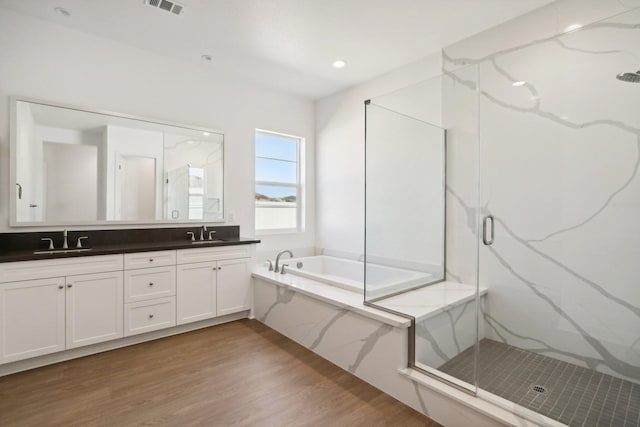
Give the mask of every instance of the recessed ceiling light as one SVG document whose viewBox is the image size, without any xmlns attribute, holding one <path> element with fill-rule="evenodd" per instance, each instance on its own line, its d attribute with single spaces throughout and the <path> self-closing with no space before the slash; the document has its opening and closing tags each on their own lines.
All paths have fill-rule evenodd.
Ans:
<svg viewBox="0 0 640 427">
<path fill-rule="evenodd" d="M 517 81 L 512 83 L 512 86 L 517 87 L 523 86 L 527 83 L 524 81 Z"/>
<path fill-rule="evenodd" d="M 62 7 L 55 7 L 54 10 L 57 13 L 66 17 L 69 17 L 71 14 L 68 10 Z"/>
<path fill-rule="evenodd" d="M 206 61 L 210 61 L 212 60 L 212 56 L 207 54 L 203 54 L 200 58 Z"/>
<path fill-rule="evenodd" d="M 346 63 L 344 60 L 337 60 L 333 62 L 332 65 L 335 68 L 341 68 L 345 67 Z"/>
<path fill-rule="evenodd" d="M 203 132 L 203 136 L 210 136 L 210 133 L 208 132 Z"/>
<path fill-rule="evenodd" d="M 565 28 L 564 33 L 566 33 L 574 31 L 579 29 L 583 27 L 583 25 L 579 24 L 573 24 Z"/>
</svg>

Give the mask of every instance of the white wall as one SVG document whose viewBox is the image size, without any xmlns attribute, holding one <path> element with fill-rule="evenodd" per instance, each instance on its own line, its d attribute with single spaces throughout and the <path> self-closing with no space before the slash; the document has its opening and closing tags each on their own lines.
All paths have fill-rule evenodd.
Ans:
<svg viewBox="0 0 640 427">
<path fill-rule="evenodd" d="M 254 191 L 254 128 L 266 129 L 305 137 L 307 145 L 307 191 L 306 228 L 304 233 L 284 236 L 263 236 L 260 250 L 274 250 L 286 247 L 305 248 L 313 247 L 315 238 L 314 201 L 314 102 L 251 83 L 232 75 L 221 75 L 216 71 L 215 60 L 195 66 L 0 8 L 0 117 L 6 119 L 0 121 L 0 198 L 0 232 L 25 230 L 8 228 L 9 184 L 9 104 L 8 95 L 18 95 L 132 114 L 162 120 L 219 129 L 225 132 L 225 199 L 227 213 L 233 213 L 233 223 L 241 226 L 241 234 L 248 236 L 254 235 L 253 215 Z"/>
<path fill-rule="evenodd" d="M 316 103 L 316 144 L 317 193 L 316 197 L 317 215 L 317 234 L 316 247 L 346 256 L 360 256 L 364 250 L 364 116 L 364 101 L 381 96 L 440 74 L 441 70 L 441 55 L 434 54 L 400 69 L 349 89 L 327 97 Z"/>
</svg>

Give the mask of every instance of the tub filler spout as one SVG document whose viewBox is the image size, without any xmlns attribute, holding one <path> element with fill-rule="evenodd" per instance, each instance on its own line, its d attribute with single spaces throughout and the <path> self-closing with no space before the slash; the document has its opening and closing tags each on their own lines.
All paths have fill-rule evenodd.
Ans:
<svg viewBox="0 0 640 427">
<path fill-rule="evenodd" d="M 289 250 L 284 250 L 280 252 L 279 252 L 276 257 L 274 269 L 276 273 L 279 272 L 279 265 L 280 257 L 284 254 L 289 254 L 290 258 L 292 258 L 294 257 L 293 253 Z"/>
</svg>

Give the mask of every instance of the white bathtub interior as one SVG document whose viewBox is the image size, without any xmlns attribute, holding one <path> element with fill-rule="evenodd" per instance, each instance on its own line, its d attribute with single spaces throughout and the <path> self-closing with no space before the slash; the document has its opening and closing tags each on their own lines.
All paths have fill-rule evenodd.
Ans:
<svg viewBox="0 0 640 427">
<path fill-rule="evenodd" d="M 283 261 L 288 265 L 285 269 L 287 273 L 296 275 L 325 283 L 329 285 L 360 293 L 364 292 L 365 268 L 365 262 L 329 256 L 320 255 L 316 256 L 287 259 Z M 433 281 L 433 274 L 368 263 L 366 263 L 366 276 L 370 294 L 375 297 L 390 294 L 411 287 L 415 287 L 428 284 Z"/>
</svg>

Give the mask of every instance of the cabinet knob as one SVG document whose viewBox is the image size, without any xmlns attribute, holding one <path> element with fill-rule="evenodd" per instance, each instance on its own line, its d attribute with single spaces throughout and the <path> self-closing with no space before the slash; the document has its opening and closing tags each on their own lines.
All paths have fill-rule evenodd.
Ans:
<svg viewBox="0 0 640 427">
<path fill-rule="evenodd" d="M 74 285 L 71 284 L 67 284 L 67 288 L 70 288 Z"/>
<path fill-rule="evenodd" d="M 222 268 L 223 267 L 218 267 L 218 270 L 221 270 Z"/>
<path fill-rule="evenodd" d="M 153 262 L 154 260 L 155 259 L 151 258 L 150 257 L 149 262 Z"/>
<path fill-rule="evenodd" d="M 153 286 L 154 284 L 155 283 L 151 282 L 150 281 L 149 286 Z"/>
<path fill-rule="evenodd" d="M 62 289 L 65 287 L 63 285 L 59 285 L 58 288 L 58 289 Z"/>
<path fill-rule="evenodd" d="M 148 317 L 150 318 L 148 319 L 151 319 L 155 316 L 152 314 L 151 313 Z"/>
</svg>

